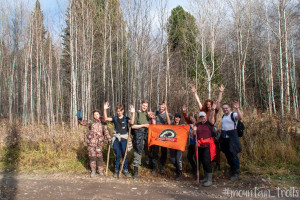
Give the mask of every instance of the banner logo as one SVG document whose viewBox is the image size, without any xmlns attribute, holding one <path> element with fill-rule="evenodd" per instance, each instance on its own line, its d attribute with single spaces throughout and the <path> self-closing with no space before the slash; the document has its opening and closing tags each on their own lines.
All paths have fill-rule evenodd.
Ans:
<svg viewBox="0 0 300 200">
<path fill-rule="evenodd" d="M 176 142 L 177 140 L 176 135 L 177 137 L 177 133 L 172 129 L 166 129 L 162 131 L 156 139 L 157 140 L 165 142 Z"/>
</svg>

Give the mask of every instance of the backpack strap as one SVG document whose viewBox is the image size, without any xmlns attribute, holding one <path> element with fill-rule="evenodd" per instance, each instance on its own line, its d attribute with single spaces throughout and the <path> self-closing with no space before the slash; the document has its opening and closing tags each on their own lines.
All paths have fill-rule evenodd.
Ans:
<svg viewBox="0 0 300 200">
<path fill-rule="evenodd" d="M 114 123 L 114 129 L 117 133 L 116 128 L 117 121 L 117 117 L 116 115 L 113 119 Z"/>
<path fill-rule="evenodd" d="M 123 117 L 125 125 L 125 127 L 128 133 L 129 129 L 127 121 L 127 116 L 124 115 Z M 116 115 L 113 119 L 114 123 L 114 127 L 115 127 L 114 129 L 117 133 L 116 128 L 117 121 L 117 117 Z"/>
<path fill-rule="evenodd" d="M 92 127 L 92 125 L 94 122 L 92 119 L 91 121 L 88 128 L 89 128 L 90 131 Z"/>
<path fill-rule="evenodd" d="M 211 132 L 211 134 L 213 134 L 213 130 L 211 125 L 210 125 L 208 121 L 204 124 L 206 124 L 208 126 Z"/>
<path fill-rule="evenodd" d="M 234 127 L 236 130 L 236 122 L 233 116 L 234 112 L 232 112 L 231 115 L 231 119 L 234 123 Z"/>
<path fill-rule="evenodd" d="M 125 127 L 128 133 L 129 129 L 127 121 L 127 116 L 124 115 L 123 117 L 125 125 Z"/>
</svg>

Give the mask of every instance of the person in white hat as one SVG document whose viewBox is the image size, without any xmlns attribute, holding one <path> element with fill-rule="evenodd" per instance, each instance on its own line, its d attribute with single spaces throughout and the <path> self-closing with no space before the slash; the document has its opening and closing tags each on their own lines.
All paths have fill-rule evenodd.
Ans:
<svg viewBox="0 0 300 200">
<path fill-rule="evenodd" d="M 211 162 L 213 159 L 215 155 L 215 148 L 214 139 L 212 136 L 212 132 L 213 124 L 215 123 L 214 118 L 214 110 L 216 106 L 216 104 L 212 104 L 214 109 L 210 112 L 212 112 L 208 121 L 207 118 L 206 113 L 202 111 L 198 113 L 199 117 L 199 123 L 195 126 L 194 127 L 194 134 L 196 135 L 197 141 L 198 155 L 198 159 L 200 163 L 202 163 L 203 168 L 204 172 L 204 179 L 203 179 L 199 181 L 203 183 L 204 184 L 202 185 L 207 187 L 212 185 L 212 169 Z"/>
</svg>

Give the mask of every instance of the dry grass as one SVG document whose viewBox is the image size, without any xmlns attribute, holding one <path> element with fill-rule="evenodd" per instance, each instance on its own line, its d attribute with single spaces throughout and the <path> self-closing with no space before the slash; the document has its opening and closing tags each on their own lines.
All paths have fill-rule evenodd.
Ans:
<svg viewBox="0 0 300 200">
<path fill-rule="evenodd" d="M 43 125 L 31 125 L 24 127 L 17 123 L 10 127 L 7 121 L 3 120 L 0 124 L 0 167 L 12 170 L 16 170 L 28 172 L 37 172 L 50 173 L 54 172 L 77 173 L 85 173 L 89 170 L 88 163 L 87 149 L 84 136 L 88 130 L 85 126 L 75 129 L 57 124 L 51 132 Z M 291 180 L 299 180 L 300 176 L 300 158 L 299 154 L 300 150 L 300 133 L 297 133 L 296 124 L 290 120 L 286 120 L 283 124 L 279 118 L 259 115 L 255 112 L 245 113 L 244 123 L 246 127 L 244 137 L 240 139 L 244 151 L 239 155 L 240 159 L 242 172 L 245 174 L 269 176 L 276 179 L 279 177 L 292 177 Z M 113 171 L 114 163 L 114 158 L 112 150 L 110 156 L 110 170 Z M 172 177 L 173 167 L 168 163 L 166 172 Z M 188 169 L 189 167 L 186 157 L 184 160 L 184 169 Z M 150 170 L 142 169 L 142 173 L 146 175 L 150 173 Z M 105 145 L 104 152 L 104 161 L 106 161 L 107 149 Z M 133 156 L 131 151 L 128 155 L 130 164 Z M 223 155 L 222 157 L 222 166 L 227 165 Z"/>
</svg>

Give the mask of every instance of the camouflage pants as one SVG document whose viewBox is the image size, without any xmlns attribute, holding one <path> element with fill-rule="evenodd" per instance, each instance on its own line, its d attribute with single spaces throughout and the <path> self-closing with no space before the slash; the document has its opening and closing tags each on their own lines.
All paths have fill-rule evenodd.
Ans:
<svg viewBox="0 0 300 200">
<path fill-rule="evenodd" d="M 103 161 L 102 146 L 98 146 L 94 147 L 92 146 L 88 146 L 88 154 L 90 161 L 90 167 L 92 171 L 95 171 L 97 166 L 97 171 L 99 172 L 103 172 L 104 170 Z"/>
<path fill-rule="evenodd" d="M 143 128 L 139 128 L 141 129 L 136 129 L 134 132 L 133 143 L 134 153 L 133 164 L 131 164 L 135 167 L 140 167 L 141 163 L 142 156 L 144 145 L 144 137 L 148 130 L 149 129 Z"/>
</svg>

